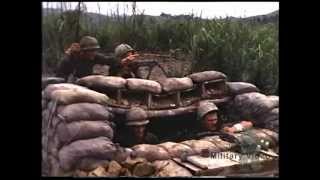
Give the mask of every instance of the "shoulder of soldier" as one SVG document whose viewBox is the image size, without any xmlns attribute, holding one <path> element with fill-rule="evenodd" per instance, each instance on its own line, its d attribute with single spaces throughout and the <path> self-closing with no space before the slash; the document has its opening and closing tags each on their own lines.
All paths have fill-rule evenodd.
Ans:
<svg viewBox="0 0 320 180">
<path fill-rule="evenodd" d="M 97 53 L 95 59 L 96 63 L 100 64 L 98 63 L 104 64 L 113 65 L 118 63 L 117 58 L 116 60 L 115 56 L 109 55 L 105 55 L 101 53 Z"/>
</svg>

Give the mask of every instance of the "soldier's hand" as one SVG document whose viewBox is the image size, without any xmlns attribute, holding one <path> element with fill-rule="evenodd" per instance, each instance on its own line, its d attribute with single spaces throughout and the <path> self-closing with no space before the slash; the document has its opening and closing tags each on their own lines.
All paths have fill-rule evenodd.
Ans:
<svg viewBox="0 0 320 180">
<path fill-rule="evenodd" d="M 237 130 L 233 127 L 224 127 L 223 130 L 224 132 L 229 133 L 235 133 L 236 131 Z"/>
<path fill-rule="evenodd" d="M 253 123 L 250 121 L 242 121 L 240 122 L 242 126 L 246 129 L 250 129 L 249 128 L 253 127 Z"/>
<path fill-rule="evenodd" d="M 70 47 L 64 52 L 69 55 L 74 54 L 76 54 L 80 52 L 80 44 L 78 43 L 72 43 Z"/>
<path fill-rule="evenodd" d="M 129 55 L 129 56 L 121 60 L 121 64 L 124 66 L 125 66 L 129 63 L 135 59 L 137 59 L 135 58 L 139 56 L 139 54 L 132 54 L 134 55 Z"/>
</svg>

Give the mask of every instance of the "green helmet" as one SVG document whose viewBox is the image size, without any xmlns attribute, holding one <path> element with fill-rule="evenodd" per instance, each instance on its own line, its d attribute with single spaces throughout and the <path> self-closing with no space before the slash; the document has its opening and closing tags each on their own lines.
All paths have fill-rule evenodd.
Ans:
<svg viewBox="0 0 320 180">
<path fill-rule="evenodd" d="M 148 116 L 146 112 L 146 111 L 141 108 L 137 107 L 132 107 L 126 115 L 126 125 L 128 126 L 132 126 L 145 125 L 149 123 Z"/>
<path fill-rule="evenodd" d="M 80 41 L 80 49 L 83 50 L 95 50 L 100 48 L 100 47 L 96 38 L 89 36 L 84 36 Z"/>
<path fill-rule="evenodd" d="M 197 119 L 199 120 L 203 118 L 207 113 L 214 111 L 218 111 L 218 109 L 216 105 L 212 102 L 205 100 L 207 101 L 201 101 L 199 104 L 197 111 Z"/>
<path fill-rule="evenodd" d="M 118 45 L 115 49 L 115 56 L 119 58 L 120 58 L 126 54 L 126 53 L 131 51 L 135 51 L 130 45 L 126 44 L 122 44 Z"/>
</svg>

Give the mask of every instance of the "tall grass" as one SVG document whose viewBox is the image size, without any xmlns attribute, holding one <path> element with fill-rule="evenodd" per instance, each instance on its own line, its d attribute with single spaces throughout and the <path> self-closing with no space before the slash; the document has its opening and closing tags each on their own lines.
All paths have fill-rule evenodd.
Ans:
<svg viewBox="0 0 320 180">
<path fill-rule="evenodd" d="M 185 19 L 164 18 L 166 17 L 156 18 L 145 16 L 143 13 L 137 14 L 134 9 L 132 17 L 121 13 L 117 10 L 110 14 L 103 21 L 99 20 L 99 24 L 95 26 L 89 24 L 91 20 L 82 13 L 80 16 L 79 36 L 90 35 L 97 37 L 104 52 L 112 52 L 115 46 L 124 42 L 129 44 L 140 51 L 168 51 L 178 49 L 183 53 L 191 56 L 193 66 L 191 71 L 216 70 L 225 73 L 228 77 L 230 81 L 243 81 L 252 83 L 259 87 L 263 93 L 270 94 L 277 93 L 278 85 L 278 24 L 274 23 L 263 24 L 259 23 L 253 23 L 235 22 L 231 20 L 215 20 L 201 19 L 193 17 Z M 73 41 L 78 41 L 75 32 L 77 17 L 77 11 L 72 11 L 56 16 L 53 15 L 43 18 L 43 61 L 46 67 L 51 67 L 54 69 L 61 58 L 64 48 L 70 45 Z"/>
</svg>

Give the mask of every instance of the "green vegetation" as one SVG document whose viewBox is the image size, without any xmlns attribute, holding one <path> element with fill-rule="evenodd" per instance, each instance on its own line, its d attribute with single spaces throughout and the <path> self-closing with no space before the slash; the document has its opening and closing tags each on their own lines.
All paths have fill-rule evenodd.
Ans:
<svg viewBox="0 0 320 180">
<path fill-rule="evenodd" d="M 184 54 L 191 56 L 192 65 L 192 71 L 215 70 L 225 73 L 228 77 L 230 81 L 243 81 L 252 83 L 261 89 L 264 94 L 278 94 L 278 82 L 278 22 L 270 22 L 266 23 L 238 21 L 233 19 L 228 19 L 212 20 L 196 18 L 192 16 L 188 18 L 153 17 L 142 14 L 136 14 L 132 16 L 121 15 L 116 13 L 96 19 L 95 24 L 84 11 L 81 6 L 79 10 L 65 12 L 61 14 L 52 14 L 43 16 L 43 23 L 42 27 L 43 35 L 43 72 L 50 74 L 54 72 L 50 69 L 55 69 L 62 55 L 65 48 L 69 46 L 72 42 L 77 42 L 83 35 L 89 35 L 97 37 L 104 52 L 113 52 L 114 47 L 120 43 L 125 42 L 131 45 L 139 51 L 158 51 L 167 52 L 178 49 Z"/>
</svg>

